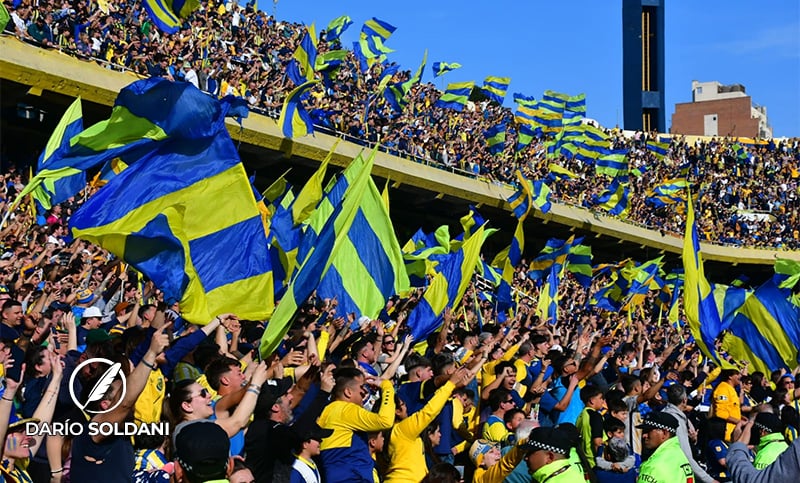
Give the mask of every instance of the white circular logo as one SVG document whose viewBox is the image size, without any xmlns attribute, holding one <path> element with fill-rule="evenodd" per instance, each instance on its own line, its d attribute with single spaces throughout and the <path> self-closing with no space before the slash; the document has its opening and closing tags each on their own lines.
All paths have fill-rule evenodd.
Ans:
<svg viewBox="0 0 800 483">
<path fill-rule="evenodd" d="M 115 363 L 110 360 L 103 358 L 91 358 L 79 364 L 72 373 L 69 383 L 69 389 L 71 398 L 78 408 L 87 413 L 96 414 L 101 414 L 110 412 L 120 405 L 124 398 L 126 393 L 126 379 L 119 363 Z M 75 391 L 75 387 L 76 377 L 84 367 L 93 363 L 101 363 L 109 367 L 97 381 L 89 393 L 86 401 L 81 401 Z M 96 401 L 102 400 L 110 389 L 113 382 L 118 378 L 122 381 L 122 392 L 117 402 L 112 406 L 107 409 L 95 411 L 86 409 L 89 404 Z"/>
</svg>

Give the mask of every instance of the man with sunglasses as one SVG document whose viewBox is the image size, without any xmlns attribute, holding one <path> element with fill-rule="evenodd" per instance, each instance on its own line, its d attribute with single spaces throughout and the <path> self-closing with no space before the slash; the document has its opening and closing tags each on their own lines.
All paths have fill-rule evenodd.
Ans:
<svg viewBox="0 0 800 483">
<path fill-rule="evenodd" d="M 682 449 L 676 436 L 679 423 L 676 418 L 663 412 L 654 412 L 649 414 L 637 428 L 642 430 L 645 448 L 654 452 L 641 466 L 637 483 L 691 483 L 695 480 L 691 466 Z"/>
</svg>

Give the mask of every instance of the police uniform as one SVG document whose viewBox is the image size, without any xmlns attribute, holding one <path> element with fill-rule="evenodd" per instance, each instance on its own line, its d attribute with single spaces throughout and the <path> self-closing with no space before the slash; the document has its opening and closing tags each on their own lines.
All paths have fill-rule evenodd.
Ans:
<svg viewBox="0 0 800 483">
<path fill-rule="evenodd" d="M 637 428 L 645 430 L 659 429 L 669 431 L 673 435 L 663 442 L 642 465 L 636 483 L 694 483 L 694 475 L 690 464 L 680 445 L 679 440 L 675 436 L 679 422 L 672 416 L 664 412 L 651 413 Z"/>
<path fill-rule="evenodd" d="M 575 465 L 570 456 L 573 449 L 569 435 L 562 429 L 551 427 L 540 427 L 532 430 L 527 442 L 519 446 L 529 454 L 536 451 L 547 451 L 564 456 L 563 459 L 556 460 L 537 469 L 531 474 L 533 483 L 580 483 L 586 480 L 585 476 L 579 467 Z"/>
</svg>

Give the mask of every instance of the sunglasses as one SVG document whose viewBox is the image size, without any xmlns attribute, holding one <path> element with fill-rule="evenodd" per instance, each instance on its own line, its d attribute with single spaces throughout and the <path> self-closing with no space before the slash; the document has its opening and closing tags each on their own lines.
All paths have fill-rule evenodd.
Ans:
<svg viewBox="0 0 800 483">
<path fill-rule="evenodd" d="M 204 398 L 208 397 L 210 393 L 209 392 L 206 388 L 202 388 L 198 394 L 190 396 L 190 398 L 186 401 L 188 402 L 199 396 L 200 397 Z"/>
</svg>

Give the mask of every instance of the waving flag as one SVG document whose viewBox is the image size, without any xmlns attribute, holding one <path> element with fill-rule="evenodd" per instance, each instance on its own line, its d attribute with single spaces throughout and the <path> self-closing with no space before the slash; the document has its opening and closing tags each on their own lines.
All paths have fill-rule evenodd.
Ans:
<svg viewBox="0 0 800 483">
<path fill-rule="evenodd" d="M 488 76 L 484 81 L 482 89 L 483 93 L 491 100 L 502 105 L 511 80 L 507 77 L 500 77 Z"/>
<path fill-rule="evenodd" d="M 144 0 L 143 4 L 155 26 L 160 30 L 168 34 L 173 34 L 177 32 L 182 24 L 184 19 L 188 18 L 192 13 L 200 7 L 200 0 Z"/>
<path fill-rule="evenodd" d="M 715 304 L 711 288 L 704 274 L 703 262 L 692 200 L 688 198 L 686 224 L 682 256 L 684 271 L 684 308 L 688 325 L 699 347 L 705 356 L 715 361 L 719 360 L 715 346 L 715 341 L 721 330 L 722 322 L 717 308 Z"/>
<path fill-rule="evenodd" d="M 646 150 L 653 152 L 657 159 L 664 159 L 669 149 L 669 142 L 660 142 L 653 139 L 647 141 L 646 146 Z"/>
<path fill-rule="evenodd" d="M 443 75 L 448 72 L 455 70 L 462 67 L 462 64 L 457 63 L 436 62 L 432 64 L 432 68 L 434 75 L 434 77 L 438 77 Z"/>
<path fill-rule="evenodd" d="M 506 123 L 500 123 L 484 131 L 483 134 L 487 142 L 489 153 L 493 155 L 497 155 L 502 153 L 505 147 L 506 135 Z"/>
<path fill-rule="evenodd" d="M 130 101 L 139 105 L 139 110 L 162 122 L 175 123 L 181 126 L 154 149 L 133 160 L 127 168 L 86 201 L 70 220 L 71 235 L 102 246 L 150 278 L 164 292 L 166 301 L 180 301 L 183 319 L 204 325 L 219 313 L 232 312 L 243 318 L 257 320 L 267 318 L 273 310 L 273 276 L 264 225 L 250 184 L 233 143 L 225 127 L 224 118 L 231 111 L 247 114 L 241 99 L 227 98 L 220 102 L 186 83 L 173 83 L 157 77 L 134 83 L 137 88 Z M 220 250 L 237 253 L 237 257 L 219 257 Z M 225 199 L 223 204 L 208 203 L 214 199 Z"/>
<path fill-rule="evenodd" d="M 80 97 L 75 99 L 60 120 L 39 158 L 37 175 L 33 177 L 17 197 L 12 206 L 16 206 L 28 192 L 45 210 L 50 209 L 52 205 L 61 203 L 84 189 L 86 184 L 85 174 L 82 170 L 75 168 L 63 168 L 59 170 L 51 170 L 49 161 L 58 159 L 57 151 L 67 151 L 70 147 L 70 140 L 83 131 L 81 100 Z"/>
<path fill-rule="evenodd" d="M 520 124 L 518 130 L 518 138 L 515 150 L 516 154 L 520 152 L 531 143 L 535 135 L 533 128 L 527 124 Z"/>
<path fill-rule="evenodd" d="M 383 45 L 397 28 L 385 22 L 373 17 L 372 19 L 366 21 L 362 27 L 359 42 L 363 54 L 369 59 L 381 57 L 383 55 L 394 51 Z"/>
<path fill-rule="evenodd" d="M 448 109 L 452 109 L 461 112 L 468 101 L 471 91 L 474 86 L 473 80 L 468 82 L 454 83 L 448 84 L 447 88 L 440 98 L 436 102 L 434 106 L 439 108 Z"/>
<path fill-rule="evenodd" d="M 314 132 L 311 119 L 301 102 L 302 96 L 319 82 L 318 80 L 310 81 L 298 86 L 289 93 L 284 102 L 278 122 L 281 127 L 283 135 L 288 138 L 301 137 Z"/>
<path fill-rule="evenodd" d="M 613 216 L 627 217 L 629 210 L 629 191 L 628 184 L 620 181 L 620 178 L 614 178 L 611 183 L 599 196 L 594 195 L 594 204 L 599 206 Z"/>
<path fill-rule="evenodd" d="M 586 111 L 586 97 L 584 93 L 574 96 L 568 97 L 565 103 L 565 110 L 584 115 L 585 117 Z"/>
<path fill-rule="evenodd" d="M 427 51 L 426 49 L 421 63 L 416 72 L 408 81 L 388 85 L 386 89 L 383 90 L 383 95 L 387 102 L 395 112 L 402 112 L 405 107 L 408 103 L 407 96 L 414 84 L 418 83 L 421 79 L 427 60 Z"/>
<path fill-rule="evenodd" d="M 480 227 L 477 232 L 468 238 L 463 244 L 460 249 L 449 256 L 439 267 L 437 272 L 419 304 L 410 313 L 406 324 L 410 330 L 416 341 L 424 340 L 440 326 L 445 308 L 457 306 L 468 286 L 480 258 L 480 250 L 484 240 L 484 228 Z"/>
<path fill-rule="evenodd" d="M 353 23 L 350 17 L 346 15 L 343 15 L 332 20 L 329 24 L 326 30 L 326 41 L 332 42 L 340 38 L 341 34 Z"/>
</svg>

